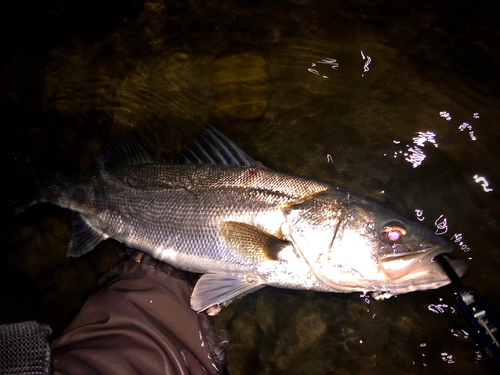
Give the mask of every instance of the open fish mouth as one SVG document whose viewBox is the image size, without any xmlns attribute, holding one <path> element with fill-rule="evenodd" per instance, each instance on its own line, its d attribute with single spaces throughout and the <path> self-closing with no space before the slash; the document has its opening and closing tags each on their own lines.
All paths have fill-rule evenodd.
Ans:
<svg viewBox="0 0 500 375">
<path fill-rule="evenodd" d="M 440 247 L 430 251 L 412 252 L 393 254 L 386 255 L 380 260 L 379 265 L 381 271 L 390 279 L 397 279 L 403 277 L 418 268 L 427 266 L 427 263 L 431 263 L 434 257 L 440 254 L 445 254 L 453 252 L 453 248 L 451 247 Z"/>
<path fill-rule="evenodd" d="M 403 277 L 402 279 L 417 279 L 428 287 L 429 283 L 437 285 L 440 284 L 445 285 L 451 282 L 448 276 L 438 262 L 433 259 L 432 260 L 414 269 Z M 445 257 L 457 274 L 460 277 L 464 275 L 467 269 L 467 264 L 462 260 Z M 437 253 L 433 256 L 439 255 Z"/>
<path fill-rule="evenodd" d="M 378 276 L 374 279 L 353 279 L 342 283 L 342 290 L 350 292 L 362 290 L 365 291 L 373 291 L 372 296 L 376 299 L 384 299 L 395 295 L 407 293 L 420 290 L 436 289 L 451 283 L 450 279 L 438 262 L 433 259 L 438 255 L 451 253 L 453 249 L 450 247 L 439 248 L 421 253 L 414 253 L 392 254 L 383 258 L 380 262 Z M 467 265 L 463 260 L 450 258 L 445 256 L 447 261 L 455 271 L 459 277 L 463 276 L 467 269 Z"/>
<path fill-rule="evenodd" d="M 386 256 L 380 262 L 380 267 L 382 276 L 380 282 L 397 293 L 404 293 L 418 290 L 441 287 L 450 283 L 449 278 L 438 262 L 433 260 L 437 255 L 450 253 L 453 249 L 451 247 L 439 248 L 429 252 L 398 254 Z M 463 260 L 446 258 L 460 278 L 466 272 L 467 266 Z"/>
</svg>

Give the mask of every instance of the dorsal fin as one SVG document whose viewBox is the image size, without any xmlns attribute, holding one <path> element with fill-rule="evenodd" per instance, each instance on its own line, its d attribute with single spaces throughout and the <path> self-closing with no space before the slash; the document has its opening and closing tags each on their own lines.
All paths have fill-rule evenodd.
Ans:
<svg viewBox="0 0 500 375">
<path fill-rule="evenodd" d="M 106 170 L 111 170 L 115 168 L 130 165 L 137 165 L 155 162 L 143 147 L 131 136 L 120 136 L 117 137 L 108 141 L 102 148 L 94 160 L 95 165 Z"/>
<path fill-rule="evenodd" d="M 211 126 L 207 126 L 198 138 L 186 147 L 177 158 L 177 162 L 181 164 L 213 165 L 236 166 L 262 167 L 262 165 L 250 157 L 229 139 Z"/>
</svg>

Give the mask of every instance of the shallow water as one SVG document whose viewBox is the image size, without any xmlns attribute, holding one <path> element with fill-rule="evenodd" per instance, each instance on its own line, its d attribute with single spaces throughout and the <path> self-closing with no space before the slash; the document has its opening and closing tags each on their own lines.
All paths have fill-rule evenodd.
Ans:
<svg viewBox="0 0 500 375">
<path fill-rule="evenodd" d="M 23 175 L 44 170 L 83 171 L 106 138 L 130 129 L 158 159 L 173 155 L 208 122 L 218 128 L 253 157 L 273 169 L 318 178 L 359 191 L 410 218 L 419 219 L 449 239 L 457 240 L 454 256 L 466 260 L 470 268 L 463 280 L 479 291 L 492 310 L 500 316 L 499 275 L 500 210 L 498 205 L 500 144 L 499 77 L 500 59 L 498 17 L 489 7 L 456 2 L 424 6 L 418 2 L 395 5 L 365 1 L 335 2 L 328 1 L 254 2 L 214 1 L 207 3 L 195 0 L 190 2 L 108 2 L 98 7 L 86 2 L 73 2 L 71 6 L 54 2 L 14 11 L 5 29 L 1 103 L 6 125 L 2 139 L 2 165 L 10 178 L 2 180 L 2 198 L 10 203 L 22 195 L 26 185 Z M 380 302 L 358 294 L 340 295 L 266 288 L 229 305 L 213 322 L 230 333 L 228 374 L 359 374 L 496 373 L 491 360 L 481 353 L 456 309 L 451 291 L 447 287 L 433 291 L 417 292 Z M 33 319 L 51 324 L 57 334 L 64 328 L 96 284 L 99 277 L 116 259 L 117 244 L 109 240 L 81 259 L 64 258 L 71 233 L 70 212 L 42 204 L 4 223 L 1 236 L 5 249 L 1 280 L 6 304 L 0 315 L 1 323 Z"/>
</svg>

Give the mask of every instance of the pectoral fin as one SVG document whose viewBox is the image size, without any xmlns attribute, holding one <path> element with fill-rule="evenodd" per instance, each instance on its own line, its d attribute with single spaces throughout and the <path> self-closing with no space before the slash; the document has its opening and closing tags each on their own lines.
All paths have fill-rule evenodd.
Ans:
<svg viewBox="0 0 500 375">
<path fill-rule="evenodd" d="M 222 224 L 223 236 L 229 248 L 239 255 L 245 258 L 256 262 L 260 262 L 268 260 L 277 260 L 280 252 L 286 247 L 292 245 L 287 241 L 282 240 L 260 229 L 248 224 L 236 222 L 226 222 Z"/>
<path fill-rule="evenodd" d="M 257 290 L 265 286 L 257 277 L 251 274 L 205 274 L 198 280 L 191 297 L 191 306 L 193 310 L 200 312 L 205 310 L 214 305 L 222 304 L 227 305 L 237 297 L 241 297 Z"/>
</svg>

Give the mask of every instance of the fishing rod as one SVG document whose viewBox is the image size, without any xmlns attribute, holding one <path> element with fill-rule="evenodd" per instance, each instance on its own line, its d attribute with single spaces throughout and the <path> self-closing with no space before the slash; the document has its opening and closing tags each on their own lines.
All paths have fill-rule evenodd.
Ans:
<svg viewBox="0 0 500 375">
<path fill-rule="evenodd" d="M 440 254 L 434 258 L 441 266 L 451 281 L 451 287 L 456 297 L 456 302 L 466 317 L 468 322 L 477 332 L 485 344 L 487 353 L 496 360 L 498 365 L 500 365 L 500 325 L 476 291 L 468 289 L 444 256 Z"/>
</svg>

